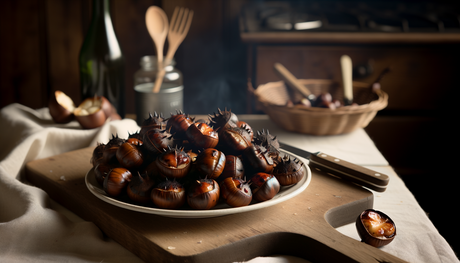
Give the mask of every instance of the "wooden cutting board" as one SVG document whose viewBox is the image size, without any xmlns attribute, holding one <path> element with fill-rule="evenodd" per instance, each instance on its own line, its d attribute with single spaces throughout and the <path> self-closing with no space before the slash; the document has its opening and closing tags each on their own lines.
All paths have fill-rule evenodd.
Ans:
<svg viewBox="0 0 460 263">
<path fill-rule="evenodd" d="M 26 165 L 26 176 L 31 183 L 43 189 L 55 200 L 84 219 L 93 222 L 107 235 L 147 262 L 231 262 L 248 260 L 258 256 L 266 256 L 276 254 L 292 255 L 316 262 L 403 262 L 402 260 L 378 249 L 348 237 L 338 232 L 333 228 L 355 221 L 360 212 L 373 206 L 373 194 L 365 189 L 312 169 L 312 178 L 310 184 L 305 191 L 291 199 L 270 207 L 244 213 L 204 219 L 188 219 L 170 218 L 127 210 L 107 203 L 94 196 L 88 189 L 85 183 L 85 176 L 91 168 L 90 159 L 94 148 L 86 148 L 31 162 Z"/>
</svg>

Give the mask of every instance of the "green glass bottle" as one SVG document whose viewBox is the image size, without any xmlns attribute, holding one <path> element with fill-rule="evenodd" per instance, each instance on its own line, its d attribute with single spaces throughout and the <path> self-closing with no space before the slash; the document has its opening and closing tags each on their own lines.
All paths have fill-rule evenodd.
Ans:
<svg viewBox="0 0 460 263">
<path fill-rule="evenodd" d="M 109 0 L 93 0 L 92 9 L 92 19 L 80 51 L 79 58 L 81 97 L 82 101 L 83 99 L 97 95 L 106 97 L 115 107 L 119 115 L 124 119 L 125 113 L 125 107 L 124 58 L 113 27 L 109 7 Z"/>
</svg>

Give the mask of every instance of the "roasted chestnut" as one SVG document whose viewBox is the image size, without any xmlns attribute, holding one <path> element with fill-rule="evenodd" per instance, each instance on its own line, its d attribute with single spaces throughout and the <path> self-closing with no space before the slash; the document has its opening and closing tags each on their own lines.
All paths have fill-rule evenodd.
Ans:
<svg viewBox="0 0 460 263">
<path fill-rule="evenodd" d="M 214 207 L 218 203 L 220 195 L 220 188 L 218 184 L 215 180 L 207 178 L 208 179 L 203 179 L 192 181 L 190 186 L 188 190 L 187 198 L 187 202 L 189 206 L 195 209 L 204 210 L 210 209 Z"/>
<path fill-rule="evenodd" d="M 302 179 L 304 175 L 304 163 L 297 159 L 291 160 L 291 156 L 285 155 L 273 170 L 273 174 L 279 182 L 281 186 L 286 186 L 298 183 Z"/>
<path fill-rule="evenodd" d="M 106 145 L 102 143 L 98 143 L 96 147 L 94 148 L 90 162 L 93 166 L 94 167 L 98 164 L 102 162 L 103 162 L 103 154 L 105 146 Z"/>
<path fill-rule="evenodd" d="M 186 136 L 187 140 L 195 146 L 201 148 L 213 148 L 217 145 L 219 141 L 219 137 L 217 132 L 211 127 L 207 124 L 203 122 L 195 122 L 188 127 L 186 131 Z"/>
<path fill-rule="evenodd" d="M 220 135 L 220 146 L 226 153 L 234 155 L 240 155 L 247 147 L 251 146 L 251 136 L 248 130 L 243 128 L 235 127 L 230 127 L 219 133 Z"/>
<path fill-rule="evenodd" d="M 363 242 L 375 247 L 380 247 L 388 244 L 395 238 L 396 234 L 396 226 L 392 219 L 384 213 L 376 210 L 371 209 L 367 209 L 361 213 L 358 217 L 356 221 L 356 227 L 359 235 Z"/>
<path fill-rule="evenodd" d="M 95 177 L 97 182 L 102 186 L 105 178 L 113 168 L 117 168 L 113 164 L 109 164 L 104 162 L 101 162 L 94 167 L 94 171 Z"/>
<path fill-rule="evenodd" d="M 140 167 L 143 163 L 144 158 L 142 153 L 138 146 L 130 143 L 129 142 L 125 142 L 119 147 L 118 148 L 116 153 L 116 157 L 119 163 L 124 167 L 128 169 L 136 169 Z"/>
<path fill-rule="evenodd" d="M 250 184 L 254 199 L 261 202 L 272 199 L 280 190 L 280 185 L 278 181 L 274 175 L 266 173 L 256 173 L 250 180 Z"/>
<path fill-rule="evenodd" d="M 118 149 L 125 141 L 124 139 L 120 138 L 119 138 L 117 134 L 116 136 L 112 135 L 112 137 L 109 141 L 105 146 L 103 152 L 102 159 L 103 157 L 103 162 L 110 163 L 118 163 L 118 161 L 116 157 L 116 154 Z"/>
<path fill-rule="evenodd" d="M 49 111 L 52 118 L 56 123 L 67 123 L 74 119 L 74 115 L 73 113 L 76 107 L 75 106 L 73 100 L 69 97 L 63 92 L 58 90 L 54 92 L 54 96 L 51 96 L 48 106 L 49 106 Z"/>
<path fill-rule="evenodd" d="M 219 109 L 218 110 L 218 114 L 214 113 L 214 115 L 209 115 L 210 124 L 214 129 L 220 133 L 221 132 L 228 128 L 232 127 L 236 127 L 236 122 L 234 121 L 238 121 L 236 115 L 231 112 L 231 110 L 226 109 L 223 111 Z"/>
<path fill-rule="evenodd" d="M 210 179 L 215 179 L 219 177 L 223 171 L 225 166 L 226 158 L 224 153 L 216 149 L 212 148 L 208 148 L 198 154 L 195 164 L 196 170 L 203 175 Z"/>
<path fill-rule="evenodd" d="M 221 196 L 229 206 L 236 207 L 246 206 L 250 204 L 252 200 L 252 192 L 248 183 L 241 178 L 237 178 L 227 177 L 220 184 Z"/>
<path fill-rule="evenodd" d="M 273 171 L 274 166 L 274 162 L 268 151 L 265 147 L 253 143 L 253 144 L 245 149 L 242 154 L 243 161 L 244 165 L 250 169 L 249 173 L 255 173 L 259 172 L 270 173 Z"/>
<path fill-rule="evenodd" d="M 139 174 L 136 176 L 132 176 L 131 181 L 128 183 L 127 188 L 127 194 L 130 199 L 135 202 L 145 204 L 150 202 L 151 200 L 151 192 L 154 186 L 154 180 L 153 180 L 146 174 Z"/>
<path fill-rule="evenodd" d="M 160 130 L 152 129 L 147 132 L 144 136 L 143 140 L 143 144 L 146 150 L 152 154 L 160 154 L 164 152 L 164 150 L 168 149 L 168 147 L 173 147 L 174 143 L 173 137 L 171 133 L 167 130 Z"/>
<path fill-rule="evenodd" d="M 75 118 L 80 124 L 83 128 L 87 129 L 91 129 L 99 127 L 103 125 L 109 116 L 104 110 L 107 110 L 106 107 L 111 107 L 110 103 L 106 100 L 103 100 L 102 97 L 95 96 L 90 98 L 85 99 L 74 111 Z M 110 104 L 106 106 L 103 102 Z"/>
<path fill-rule="evenodd" d="M 118 167 L 111 170 L 105 178 L 103 184 L 103 188 L 104 190 L 109 196 L 114 197 L 119 196 L 126 187 L 132 177 L 132 173 L 127 169 Z"/>
<path fill-rule="evenodd" d="M 175 115 L 171 113 L 171 117 L 168 119 L 166 127 L 174 136 L 176 138 L 185 139 L 185 135 L 186 131 L 190 125 L 194 122 L 194 118 L 192 118 L 187 114 L 186 114 L 181 111 L 175 113 Z"/>
<path fill-rule="evenodd" d="M 187 175 L 190 170 L 192 161 L 190 156 L 185 152 L 181 149 L 175 148 L 169 148 L 166 150 L 156 158 L 155 162 L 159 172 L 163 176 L 169 178 L 181 178 Z"/>
<path fill-rule="evenodd" d="M 251 142 L 252 140 L 254 135 L 254 131 L 253 130 L 249 124 L 243 121 L 238 121 L 236 122 L 237 126 L 237 127 L 242 128 L 248 131 L 249 134 L 251 138 Z"/>
<path fill-rule="evenodd" d="M 186 199 L 186 195 L 184 187 L 180 183 L 175 180 L 167 180 L 160 183 L 152 189 L 151 194 L 151 200 L 157 207 L 165 209 L 175 209 L 179 208 L 184 205 Z"/>
<path fill-rule="evenodd" d="M 131 137 L 132 138 L 128 138 L 126 141 L 127 143 L 138 146 L 142 146 L 143 145 L 143 141 L 139 138 Z"/>
<path fill-rule="evenodd" d="M 222 173 L 217 179 L 218 182 L 222 181 L 226 178 L 230 177 L 237 178 L 242 178 L 244 175 L 244 167 L 242 161 L 238 156 L 232 155 L 226 155 L 226 159 L 224 169 Z"/>
<path fill-rule="evenodd" d="M 139 134 L 140 134 L 141 138 L 149 131 L 153 129 L 165 130 L 167 121 L 166 120 L 161 113 L 160 115 L 156 112 L 155 111 L 153 116 L 150 112 L 149 117 L 142 122 L 141 127 Z"/>
<path fill-rule="evenodd" d="M 264 130 L 263 128 L 262 132 L 258 131 L 256 133 L 253 138 L 254 144 L 260 145 L 264 146 L 267 150 L 268 151 L 268 155 L 271 156 L 273 160 L 278 160 L 279 155 L 280 145 L 278 139 L 274 136 L 269 133 L 269 130 Z"/>
</svg>

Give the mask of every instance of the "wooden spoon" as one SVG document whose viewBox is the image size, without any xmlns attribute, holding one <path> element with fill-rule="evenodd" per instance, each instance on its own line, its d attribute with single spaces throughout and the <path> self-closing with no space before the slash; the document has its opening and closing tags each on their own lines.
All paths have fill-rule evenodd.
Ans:
<svg viewBox="0 0 460 263">
<path fill-rule="evenodd" d="M 352 62 L 351 58 L 347 55 L 343 55 L 340 60 L 341 64 L 342 76 L 343 80 L 344 96 L 344 104 L 345 106 L 350 105 L 353 103 L 353 91 L 352 66 Z"/>
<path fill-rule="evenodd" d="M 163 79 L 165 73 L 163 65 L 163 55 L 164 45 L 169 28 L 169 24 L 167 16 L 164 11 L 160 8 L 156 6 L 150 6 L 147 10 L 145 19 L 147 28 L 151 37 L 155 44 L 157 52 L 158 65 L 157 66 L 158 70 L 157 77 L 153 90 L 154 93 L 158 93 L 160 89 Z"/>
<path fill-rule="evenodd" d="M 312 94 L 310 90 L 301 83 L 299 81 L 294 75 L 281 64 L 280 63 L 276 63 L 275 62 L 274 67 L 276 71 L 285 82 L 292 88 L 293 88 L 298 91 L 306 98 L 312 102 L 316 99 L 316 95 Z"/>
</svg>

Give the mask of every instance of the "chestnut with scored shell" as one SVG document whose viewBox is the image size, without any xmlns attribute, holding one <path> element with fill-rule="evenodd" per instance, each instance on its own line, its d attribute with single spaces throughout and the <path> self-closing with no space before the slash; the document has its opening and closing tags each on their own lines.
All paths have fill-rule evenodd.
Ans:
<svg viewBox="0 0 460 263">
<path fill-rule="evenodd" d="M 180 183 L 175 180 L 165 180 L 152 189 L 151 194 L 151 199 L 156 206 L 160 208 L 167 209 L 175 209 L 179 208 L 183 206 L 186 200 L 186 195 L 184 187 Z"/>
<path fill-rule="evenodd" d="M 119 163 L 124 167 L 128 169 L 137 169 L 143 164 L 144 158 L 142 153 L 138 146 L 131 143 L 127 142 L 125 142 L 119 147 L 118 148 L 116 153 L 116 157 Z"/>
<path fill-rule="evenodd" d="M 195 146 L 201 148 L 213 148 L 217 145 L 219 141 L 219 137 L 217 132 L 211 127 L 207 124 L 203 122 L 195 122 L 188 127 L 186 131 L 186 136 L 187 140 Z"/>
<path fill-rule="evenodd" d="M 194 118 L 192 118 L 187 114 L 186 114 L 181 111 L 179 111 L 175 113 L 177 114 L 172 114 L 170 118 L 167 120 L 166 129 L 170 130 L 171 133 L 174 134 L 175 138 L 180 139 L 184 139 L 186 131 L 190 125 L 194 122 Z"/>
<path fill-rule="evenodd" d="M 208 178 L 212 179 L 216 179 L 220 176 L 224 169 L 225 165 L 226 158 L 224 153 L 216 149 L 212 148 L 207 148 L 198 155 L 195 163 L 195 167 L 197 171 Z"/>
<path fill-rule="evenodd" d="M 157 167 L 160 174 L 161 175 L 168 178 L 181 178 L 187 175 L 190 170 L 192 161 L 190 156 L 185 152 L 181 149 L 175 148 L 169 148 L 159 155 L 155 161 Z"/>
<path fill-rule="evenodd" d="M 375 247 L 380 247 L 389 244 L 395 238 L 396 234 L 396 226 L 392 219 L 384 213 L 373 209 L 367 209 L 361 213 L 358 217 L 356 221 L 356 227 L 359 235 L 363 242 Z"/>
<path fill-rule="evenodd" d="M 189 206 L 195 209 L 203 210 L 207 210 L 212 208 L 218 203 L 220 196 L 220 188 L 218 184 L 215 180 L 211 179 L 202 179 L 191 182 L 187 196 L 187 202 Z"/>
<path fill-rule="evenodd" d="M 254 175 L 250 180 L 250 184 L 252 191 L 254 199 L 261 202 L 266 201 L 271 199 L 278 193 L 280 189 L 280 185 L 276 177 L 271 174 L 261 172 Z"/>
<path fill-rule="evenodd" d="M 129 170 L 125 168 L 118 167 L 111 170 L 104 179 L 103 186 L 104 191 L 110 196 L 113 197 L 119 196 L 126 187 L 131 180 L 132 176 L 132 174 Z"/>
<path fill-rule="evenodd" d="M 155 183 L 147 174 L 140 174 L 140 173 L 137 175 L 132 177 L 130 182 L 128 183 L 127 188 L 127 194 L 129 198 L 135 202 L 145 204 L 149 203 L 151 200 L 150 195 Z"/>
<path fill-rule="evenodd" d="M 251 189 L 249 185 L 245 180 L 238 178 L 226 177 L 220 184 L 221 196 L 229 206 L 233 207 L 237 207 L 246 206 L 250 204 L 252 200 L 252 193 Z"/>
<path fill-rule="evenodd" d="M 292 161 L 290 156 L 285 155 L 277 165 L 274 169 L 273 174 L 278 180 L 281 186 L 293 185 L 299 182 L 303 178 L 304 174 L 304 163 L 299 160 L 295 158 Z"/>
</svg>

